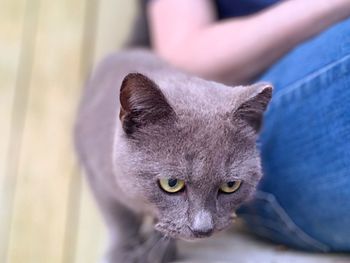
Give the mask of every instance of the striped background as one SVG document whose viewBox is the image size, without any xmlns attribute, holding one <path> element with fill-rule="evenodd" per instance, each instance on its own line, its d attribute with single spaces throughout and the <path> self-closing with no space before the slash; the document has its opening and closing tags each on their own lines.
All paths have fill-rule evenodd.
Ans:
<svg viewBox="0 0 350 263">
<path fill-rule="evenodd" d="M 77 167 L 72 145 L 71 129 L 81 87 L 92 65 L 107 53 L 119 47 L 125 37 L 135 10 L 135 0 L 0 0 L 0 262 L 23 263 L 95 262 L 101 253 L 103 244 L 104 230 L 93 202 Z"/>
</svg>

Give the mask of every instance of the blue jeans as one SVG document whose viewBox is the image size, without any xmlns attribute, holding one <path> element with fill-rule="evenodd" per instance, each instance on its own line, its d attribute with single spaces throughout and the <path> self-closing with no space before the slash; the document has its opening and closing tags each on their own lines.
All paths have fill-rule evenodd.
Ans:
<svg viewBox="0 0 350 263">
<path fill-rule="evenodd" d="M 261 150 L 264 175 L 255 198 L 249 203 L 241 208 L 238 212 L 253 232 L 270 240 L 297 248 L 316 251 L 350 251 L 350 18 L 334 26 L 296 48 L 274 65 L 260 79 L 272 82 L 275 86 L 273 99 L 265 115 L 264 124 L 258 143 Z"/>
</svg>

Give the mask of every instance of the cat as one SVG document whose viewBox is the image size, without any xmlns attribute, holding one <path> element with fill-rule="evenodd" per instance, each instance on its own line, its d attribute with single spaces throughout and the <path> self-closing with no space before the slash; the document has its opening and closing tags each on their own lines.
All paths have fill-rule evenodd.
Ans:
<svg viewBox="0 0 350 263">
<path fill-rule="evenodd" d="M 256 148 L 256 136 L 262 124 L 262 116 L 272 96 L 272 85 L 264 83 L 247 86 L 230 87 L 222 84 L 202 79 L 182 72 L 168 65 L 150 51 L 138 49 L 124 51 L 109 56 L 99 65 L 89 80 L 83 92 L 75 128 L 75 141 L 77 153 L 99 207 L 109 230 L 110 245 L 106 258 L 107 262 L 120 263 L 143 262 L 152 263 L 172 261 L 176 256 L 175 238 L 189 240 L 206 237 L 226 228 L 232 223 L 233 213 L 242 203 L 251 197 L 262 175 L 259 154 Z M 140 233 L 144 215 L 152 216 L 155 228 L 146 238 Z"/>
</svg>

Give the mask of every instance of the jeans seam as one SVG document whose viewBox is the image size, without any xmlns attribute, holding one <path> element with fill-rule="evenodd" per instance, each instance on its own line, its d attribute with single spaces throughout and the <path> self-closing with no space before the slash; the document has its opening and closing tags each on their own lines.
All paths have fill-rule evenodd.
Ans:
<svg viewBox="0 0 350 263">
<path fill-rule="evenodd" d="M 294 82 L 288 85 L 282 90 L 274 95 L 275 100 L 288 94 L 299 88 L 307 83 L 308 83 L 318 78 L 329 71 L 345 62 L 350 61 L 350 54 L 348 54 L 339 59 L 328 64 L 321 68 Z M 350 69 L 343 69 L 343 70 L 345 74 L 347 70 L 350 71 Z"/>
<path fill-rule="evenodd" d="M 278 202 L 274 195 L 261 191 L 257 191 L 255 196 L 255 200 L 256 199 L 264 200 L 271 204 L 276 213 L 280 218 L 280 220 L 284 223 L 287 228 L 288 229 L 294 233 L 303 241 L 309 245 L 315 248 L 324 252 L 326 252 L 330 251 L 330 247 L 325 244 L 317 240 L 306 233 L 294 223 Z M 248 214 L 244 213 L 240 213 L 240 215 L 247 216 L 251 216 Z M 264 220 L 266 219 L 262 218 L 260 219 L 266 221 Z M 273 226 L 272 229 L 276 229 Z"/>
</svg>

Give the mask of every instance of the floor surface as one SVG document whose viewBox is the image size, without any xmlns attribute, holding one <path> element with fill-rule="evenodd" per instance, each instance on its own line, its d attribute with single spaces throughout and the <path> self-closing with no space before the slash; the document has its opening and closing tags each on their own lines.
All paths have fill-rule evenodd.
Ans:
<svg viewBox="0 0 350 263">
<path fill-rule="evenodd" d="M 309 253 L 291 250 L 281 246 L 258 240 L 240 230 L 232 228 L 231 230 L 208 239 L 196 242 L 179 242 L 179 249 L 182 260 L 176 263 L 236 263 L 234 262 L 241 263 L 350 263 L 350 254 L 346 255 L 332 254 L 321 254 Z"/>
</svg>

